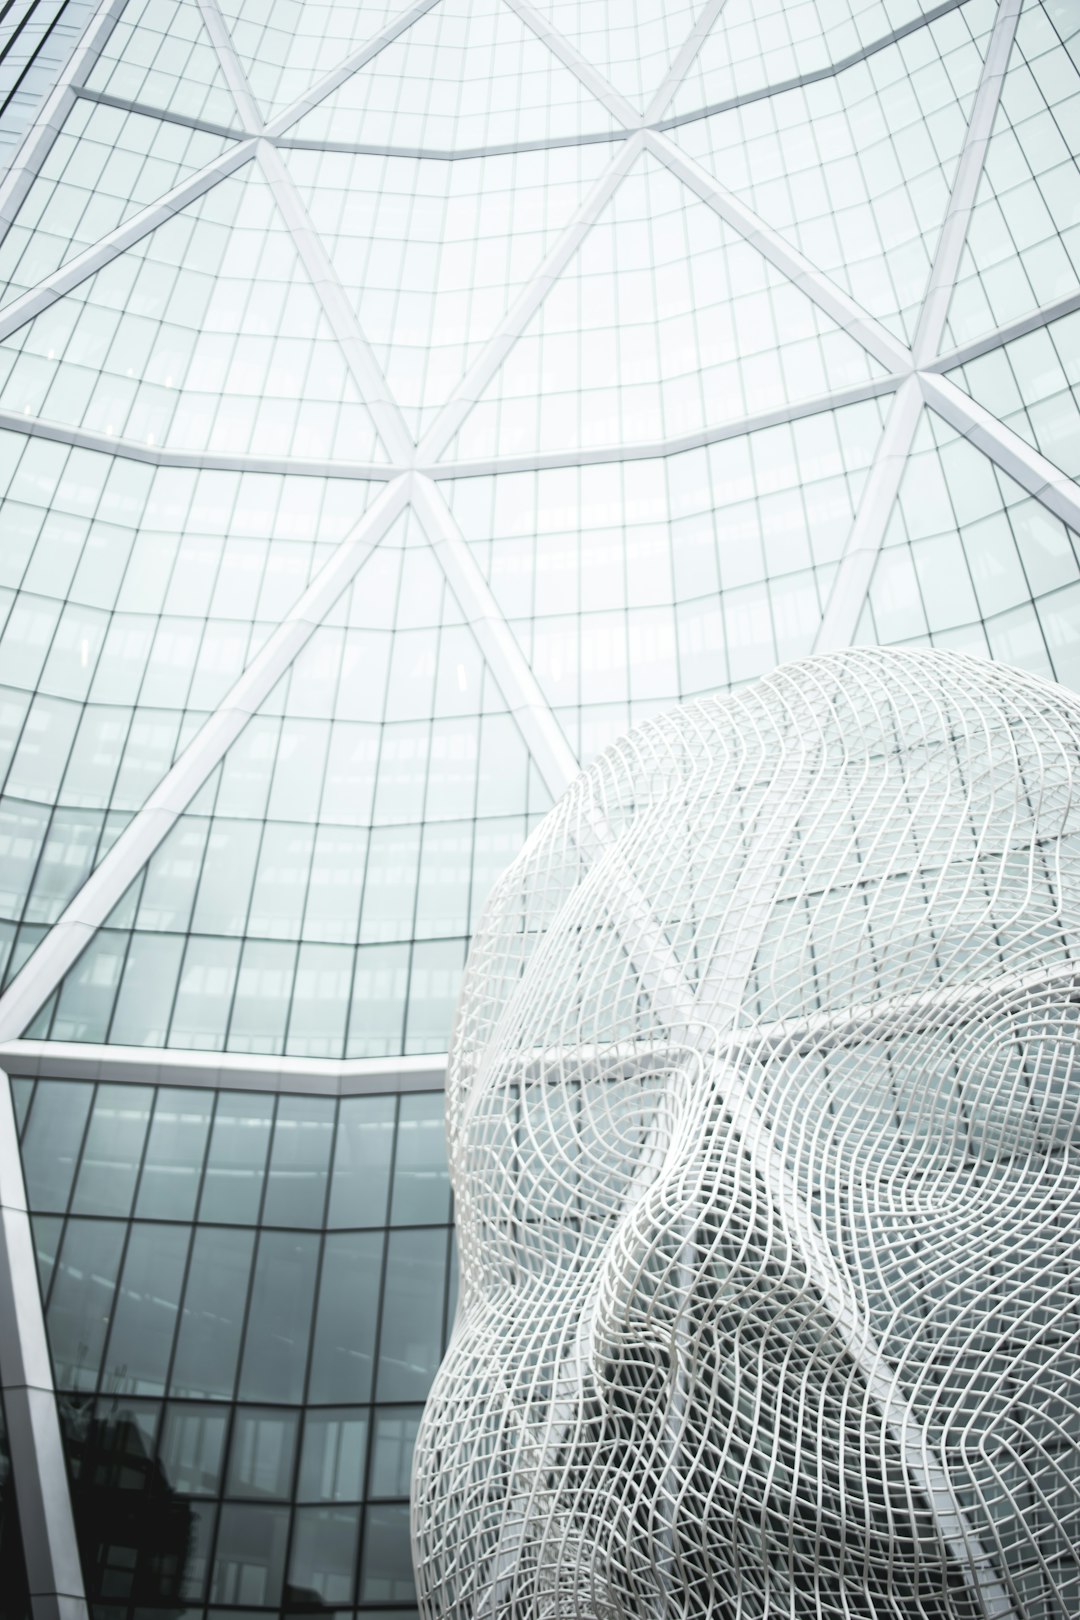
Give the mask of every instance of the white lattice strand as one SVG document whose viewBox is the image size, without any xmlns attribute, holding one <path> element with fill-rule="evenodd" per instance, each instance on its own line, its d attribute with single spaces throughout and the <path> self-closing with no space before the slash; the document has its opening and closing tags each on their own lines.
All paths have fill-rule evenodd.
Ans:
<svg viewBox="0 0 1080 1620">
<path fill-rule="evenodd" d="M 1030 677 L 948 653 L 861 649 L 795 664 L 730 697 L 705 700 L 643 724 L 578 778 L 498 885 L 472 950 L 451 1055 L 447 1118 L 464 1282 L 457 1324 L 423 1421 L 414 1474 L 414 1542 L 422 1611 L 431 1620 L 626 1620 L 662 1616 L 1075 1620 L 1080 1613 L 1080 1294 L 1079 1283 L 1080 699 Z"/>
</svg>

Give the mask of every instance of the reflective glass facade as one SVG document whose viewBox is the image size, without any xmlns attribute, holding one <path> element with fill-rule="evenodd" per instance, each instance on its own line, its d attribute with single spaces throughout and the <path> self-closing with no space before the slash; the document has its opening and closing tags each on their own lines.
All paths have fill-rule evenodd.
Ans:
<svg viewBox="0 0 1080 1620">
<path fill-rule="evenodd" d="M 271 1196 L 276 1135 L 326 1152 L 360 1091 L 411 1107 L 409 1085 L 437 1085 L 470 936 L 493 883 L 582 764 L 635 723 L 671 703 L 741 686 L 785 660 L 856 643 L 956 646 L 1080 686 L 1080 246 L 1080 18 L 1068 0 L 218 0 L 34 0 L 0 16 L 0 1064 L 35 1083 L 19 1159 L 14 1118 L 0 1111 L 11 1328 L 0 1362 L 11 1451 L 41 1458 L 44 1507 L 22 1516 L 30 1592 L 91 1601 L 110 1620 L 148 1620 L 139 1554 L 124 1586 L 80 1519 L 99 1454 L 175 1493 L 210 1537 L 184 1611 L 275 1612 L 290 1584 L 342 1611 L 411 1603 L 406 1592 L 365 1585 L 366 1514 L 401 1512 L 367 1477 L 330 1509 L 302 1495 L 305 1406 L 357 1411 L 372 1446 L 377 1413 L 423 1396 L 316 1397 L 306 1349 L 286 1398 L 237 1383 L 213 1395 L 172 1384 L 200 1232 L 249 1233 L 244 1299 L 259 1299 L 260 1254 L 296 1239 L 312 1290 L 340 1236 L 446 1228 L 447 1216 L 338 1222 L 301 1171 L 295 1209 Z M 293 1524 L 258 1590 L 212 1572 L 230 1522 L 259 1506 L 230 1485 L 250 1410 L 288 1410 L 294 1472 L 261 1510 Z M 129 1254 L 164 1290 L 152 1389 L 125 1385 Z M 216 1208 L 212 1157 L 222 1108 L 263 1097 L 265 1123 L 235 1132 L 238 1163 L 219 1183 L 249 1198 L 235 1223 Z M 220 1467 L 204 1490 L 173 1446 L 173 1403 L 214 1408 Z M 149 1209 L 161 1134 L 209 1156 L 158 1178 L 180 1202 Z M 19 1175 L 26 1180 L 39 1254 L 59 1266 L 41 1315 Z M 99 1125 L 113 1161 L 96 1173 L 94 1083 L 128 1123 Z M 78 1323 L 99 1273 L 110 1292 L 89 1338 Z M 218 1111 L 165 1129 L 187 1092 Z M 81 1207 L 95 1176 L 123 1208 Z M 247 1150 L 271 1153 L 262 1204 Z M 315 1291 L 296 1318 L 321 1333 Z M 432 1292 L 431 1343 L 446 1324 Z"/>
</svg>

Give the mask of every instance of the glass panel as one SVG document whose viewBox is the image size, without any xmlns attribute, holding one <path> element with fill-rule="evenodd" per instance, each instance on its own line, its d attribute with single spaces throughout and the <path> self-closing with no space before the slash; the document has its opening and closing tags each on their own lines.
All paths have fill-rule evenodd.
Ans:
<svg viewBox="0 0 1080 1620">
<path fill-rule="evenodd" d="M 371 1497 L 408 1498 L 410 1490 L 410 1473 L 414 1446 L 422 1408 L 388 1408 L 377 1410 L 374 1417 L 369 1493 Z"/>
<path fill-rule="evenodd" d="M 449 1220 L 450 1196 L 444 1121 L 445 1099 L 441 1093 L 403 1095 L 400 1100 L 391 1219 L 394 1225 L 444 1223 Z"/>
<path fill-rule="evenodd" d="M 201 1221 L 253 1222 L 257 1219 L 261 1200 L 274 1103 L 271 1097 L 226 1092 L 219 1094 L 212 1131 L 199 1217 Z"/>
<path fill-rule="evenodd" d="M 318 1240 L 313 1236 L 265 1231 L 260 1237 L 239 1387 L 240 1399 L 297 1403 L 302 1399 L 318 1256 Z"/>
<path fill-rule="evenodd" d="M 395 1602 L 412 1602 L 415 1595 L 409 1535 L 409 1504 L 370 1506 L 366 1513 L 363 1565 L 360 1592 L 361 1601 L 365 1603 Z"/>
<path fill-rule="evenodd" d="M 293 1537 L 289 1569 L 288 1601 L 298 1604 L 312 1597 L 323 1605 L 351 1603 L 359 1528 L 359 1509 L 298 1508 L 294 1516 Z"/>
<path fill-rule="evenodd" d="M 122 1085 L 101 1085 L 96 1096 L 72 1203 L 73 1212 L 80 1214 L 127 1215 L 130 1211 L 153 1099 L 151 1088 Z"/>
<path fill-rule="evenodd" d="M 285 1499 L 291 1496 L 293 1468 L 300 1414 L 294 1412 L 237 1408 L 234 1421 L 225 1494 L 235 1497 Z"/>
<path fill-rule="evenodd" d="M 212 1399 L 229 1399 L 233 1393 L 255 1234 L 243 1230 L 203 1228 L 196 1231 L 171 1380 L 171 1394 Z"/>
<path fill-rule="evenodd" d="M 139 1217 L 182 1220 L 193 1218 L 198 1196 L 199 1182 L 208 1139 L 213 1099 L 211 1093 L 187 1088 L 161 1088 L 157 1092 L 135 1212 Z"/>
<path fill-rule="evenodd" d="M 216 1496 L 219 1490 L 228 1410 L 221 1407 L 171 1404 L 166 1411 L 158 1455 L 166 1479 L 172 1490 L 192 1495 Z"/>
<path fill-rule="evenodd" d="M 367 1452 L 368 1412 L 362 1409 L 345 1409 L 322 1411 L 309 1409 L 306 1415 L 297 1496 L 299 1501 L 361 1501 L 364 1495 L 364 1478 Z"/>
<path fill-rule="evenodd" d="M 190 1238 L 189 1227 L 133 1223 L 115 1306 L 103 1381 L 106 1388 L 127 1394 L 164 1394 Z"/>
<path fill-rule="evenodd" d="M 33 1210 L 66 1211 L 67 1204 L 93 1095 L 93 1087 L 86 1084 L 41 1079 L 38 1084 L 22 1144 L 23 1167 L 29 1206 Z"/>
<path fill-rule="evenodd" d="M 335 1105 L 332 1099 L 284 1096 L 279 1101 L 275 1122 L 265 1203 L 262 1218 L 263 1224 L 296 1227 L 317 1227 L 323 1224 L 329 1163 L 333 1134 Z"/>
<path fill-rule="evenodd" d="M 328 1221 L 330 1227 L 358 1227 L 383 1225 L 387 1219 L 387 1203 L 394 1132 L 395 1098 L 387 1096 L 346 1098 L 341 1101 L 331 1186 Z"/>
<path fill-rule="evenodd" d="M 380 1401 L 424 1400 L 441 1356 L 442 1310 L 445 1293 L 447 1238 L 446 1231 L 420 1229 L 389 1232 L 376 1394 Z"/>
<path fill-rule="evenodd" d="M 107 1330 L 126 1227 L 122 1222 L 72 1219 L 68 1222 L 56 1270 L 47 1316 L 48 1333 L 58 1388 L 88 1390 L 95 1388 Z"/>
<path fill-rule="evenodd" d="M 211 1583 L 210 1596 L 213 1601 L 231 1604 L 277 1607 L 281 1600 L 289 1510 L 283 1507 L 245 1506 L 226 1503 L 221 1510 Z"/>
<path fill-rule="evenodd" d="M 329 1234 L 325 1242 L 308 1398 L 312 1402 L 345 1403 L 367 1401 L 370 1397 L 383 1250 L 383 1233 Z"/>
</svg>

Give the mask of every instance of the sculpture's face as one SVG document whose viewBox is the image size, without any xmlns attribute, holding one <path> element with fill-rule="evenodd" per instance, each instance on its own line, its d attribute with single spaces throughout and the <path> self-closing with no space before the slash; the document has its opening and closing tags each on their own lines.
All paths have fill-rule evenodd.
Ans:
<svg viewBox="0 0 1080 1620">
<path fill-rule="evenodd" d="M 420 1597 L 429 1615 L 550 1617 L 696 1615 L 1075 1619 L 1080 1613 L 1080 1295 L 1077 1290 L 1080 916 L 1080 702 L 1020 676 L 948 655 L 862 652 L 797 666 L 732 699 L 706 702 L 646 725 L 601 760 L 550 816 L 496 891 L 470 961 L 452 1057 L 448 1115 L 463 1272 L 463 1308 L 419 1438 L 414 1511 Z"/>
</svg>

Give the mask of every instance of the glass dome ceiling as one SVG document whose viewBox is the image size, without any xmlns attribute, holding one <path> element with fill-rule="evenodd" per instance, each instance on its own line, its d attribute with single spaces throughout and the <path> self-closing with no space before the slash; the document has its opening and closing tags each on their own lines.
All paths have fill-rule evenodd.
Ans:
<svg viewBox="0 0 1080 1620">
<path fill-rule="evenodd" d="M 0 467 L 4 545 L 0 557 L 0 1037 L 339 1060 L 444 1051 L 467 941 L 490 884 L 582 762 L 650 710 L 749 681 L 780 661 L 857 642 L 962 647 L 1080 686 L 1078 382 L 1080 374 L 1080 19 L 1065 0 L 418 0 L 410 6 L 323 0 L 129 0 L 97 14 L 0 190 Z"/>
</svg>

